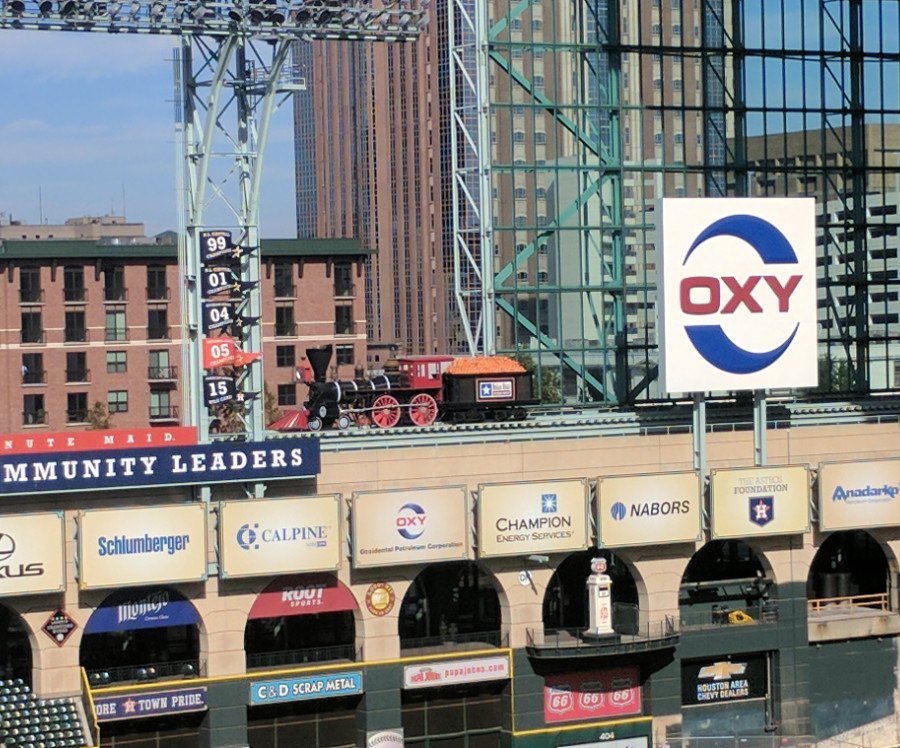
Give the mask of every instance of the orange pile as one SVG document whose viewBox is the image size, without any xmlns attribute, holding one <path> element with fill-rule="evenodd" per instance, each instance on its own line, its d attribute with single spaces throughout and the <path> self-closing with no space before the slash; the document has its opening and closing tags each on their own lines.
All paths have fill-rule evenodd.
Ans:
<svg viewBox="0 0 900 748">
<path fill-rule="evenodd" d="M 476 357 L 459 358 L 454 360 L 447 369 L 447 373 L 458 375 L 479 374 L 483 375 L 492 374 L 509 374 L 522 373 L 527 370 L 517 361 L 507 356 L 480 356 Z"/>
</svg>

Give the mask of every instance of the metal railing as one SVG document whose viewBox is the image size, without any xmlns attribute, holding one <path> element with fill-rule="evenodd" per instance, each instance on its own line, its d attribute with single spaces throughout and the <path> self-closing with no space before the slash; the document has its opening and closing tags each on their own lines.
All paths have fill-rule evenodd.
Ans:
<svg viewBox="0 0 900 748">
<path fill-rule="evenodd" d="M 297 649 L 269 652 L 247 653 L 246 660 L 247 669 L 253 669 L 334 661 L 357 661 L 361 659 L 361 649 L 357 649 L 353 644 L 326 647 Z"/>
<path fill-rule="evenodd" d="M 275 284 L 274 291 L 274 298 L 296 298 L 296 286 L 285 284 Z"/>
<path fill-rule="evenodd" d="M 70 424 L 73 423 L 83 423 L 87 422 L 87 416 L 88 412 L 87 409 L 77 409 L 66 409 L 66 422 Z"/>
<path fill-rule="evenodd" d="M 28 385 L 37 384 L 46 384 L 46 370 L 43 369 L 39 370 L 29 370 L 22 375 L 22 384 Z"/>
<path fill-rule="evenodd" d="M 888 593 L 879 593 L 839 597 L 809 599 L 808 604 L 808 611 L 810 615 L 819 615 L 833 610 L 848 611 L 852 612 L 853 608 L 862 608 L 889 611 L 890 607 Z"/>
<path fill-rule="evenodd" d="M 64 343 L 83 343 L 89 341 L 89 333 L 87 329 L 83 327 L 75 328 L 69 327 L 71 328 L 64 328 Z"/>
<path fill-rule="evenodd" d="M 737 603 L 731 604 L 698 604 L 691 606 L 682 605 L 679 614 L 682 629 L 704 628 L 724 625 L 759 624 L 777 623 L 779 616 L 778 604 L 773 601 L 761 601 L 749 605 Z"/>
<path fill-rule="evenodd" d="M 20 289 L 19 296 L 20 303 L 43 303 L 45 293 L 43 289 L 39 288 L 37 289 Z"/>
<path fill-rule="evenodd" d="M 91 739 L 91 745 L 98 746 L 100 741 L 99 724 L 97 718 L 89 679 L 86 670 L 80 667 L 82 685 L 80 699 L 86 722 L 89 736 Z"/>
<path fill-rule="evenodd" d="M 178 376 L 178 371 L 176 366 L 152 366 L 148 368 L 148 379 L 156 381 L 157 380 L 175 380 Z"/>
<path fill-rule="evenodd" d="M 152 420 L 177 420 L 179 416 L 178 406 L 173 405 L 167 406 L 149 406 L 149 418 Z"/>
<path fill-rule="evenodd" d="M 170 339 L 170 328 L 167 326 L 155 326 L 147 328 L 147 340 L 166 340 Z"/>
<path fill-rule="evenodd" d="M 420 637 L 400 637 L 400 650 L 437 648 L 445 649 L 447 644 L 482 644 L 496 647 L 505 646 L 509 638 L 502 635 L 499 630 L 465 633 L 446 633 L 438 636 Z"/>
<path fill-rule="evenodd" d="M 93 668 L 87 671 L 87 678 L 93 689 L 114 683 L 131 682 L 144 682 L 162 679 L 182 677 L 191 678 L 202 675 L 201 664 L 198 659 L 147 663 L 141 665 L 119 666 L 100 668 Z"/>
<path fill-rule="evenodd" d="M 79 369 L 66 369 L 65 374 L 67 383 L 75 383 L 88 382 L 90 377 L 90 370 L 85 368 Z"/>
<path fill-rule="evenodd" d="M 104 289 L 104 301 L 111 302 L 122 301 L 126 301 L 128 297 L 127 289 L 122 286 L 106 286 Z"/>
<path fill-rule="evenodd" d="M 128 334 L 127 329 L 111 328 L 105 328 L 105 342 L 111 342 L 126 341 L 128 338 Z"/>
<path fill-rule="evenodd" d="M 546 655 L 559 656 L 574 654 L 588 650 L 594 652 L 605 649 L 619 653 L 624 649 L 631 652 L 651 650 L 674 645 L 680 634 L 677 622 L 673 616 L 666 616 L 662 619 L 643 623 L 636 621 L 624 621 L 617 623 L 614 615 L 613 634 L 606 637 L 593 637 L 584 635 L 586 627 L 526 629 L 526 641 L 528 647 Z"/>
<path fill-rule="evenodd" d="M 148 286 L 146 289 L 147 299 L 153 301 L 161 301 L 170 300 L 171 296 L 171 290 L 166 286 Z"/>
<path fill-rule="evenodd" d="M 296 336 L 296 323 L 276 323 L 275 328 L 275 337 L 292 337 Z"/>
<path fill-rule="evenodd" d="M 339 298 L 350 298 L 355 297 L 355 285 L 351 283 L 345 284 L 335 284 L 334 289 L 334 297 Z"/>
<path fill-rule="evenodd" d="M 42 329 L 35 330 L 29 329 L 24 329 L 21 331 L 20 342 L 23 344 L 46 344 L 46 332 Z"/>
<path fill-rule="evenodd" d="M 48 421 L 46 411 L 42 409 L 38 410 L 30 411 L 23 411 L 22 415 L 23 417 L 22 425 L 46 425 Z"/>
<path fill-rule="evenodd" d="M 64 288 L 63 291 L 64 302 L 68 303 L 75 302 L 82 302 L 86 301 L 88 296 L 86 288 L 82 287 L 78 288 Z"/>
</svg>

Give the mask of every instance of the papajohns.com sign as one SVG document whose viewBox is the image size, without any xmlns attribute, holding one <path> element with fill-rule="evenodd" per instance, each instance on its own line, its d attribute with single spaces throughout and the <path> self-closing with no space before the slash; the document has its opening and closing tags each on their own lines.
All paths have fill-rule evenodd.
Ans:
<svg viewBox="0 0 900 748">
<path fill-rule="evenodd" d="M 0 458 L 0 495 L 148 487 L 170 485 L 191 485 L 222 482 L 246 482 L 315 476 L 320 471 L 320 452 L 318 438 L 295 438 L 251 443 L 232 443 L 94 452 L 63 452 L 11 455 Z"/>
</svg>

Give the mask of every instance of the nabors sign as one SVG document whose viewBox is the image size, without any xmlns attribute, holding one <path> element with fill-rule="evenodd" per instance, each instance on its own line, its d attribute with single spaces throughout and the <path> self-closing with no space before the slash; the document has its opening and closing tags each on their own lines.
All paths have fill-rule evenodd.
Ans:
<svg viewBox="0 0 900 748">
<path fill-rule="evenodd" d="M 660 266 L 659 317 L 661 352 L 661 387 L 665 393 L 813 386 L 817 383 L 816 328 L 815 206 L 813 198 L 721 198 L 663 199 L 659 237 Z"/>
</svg>

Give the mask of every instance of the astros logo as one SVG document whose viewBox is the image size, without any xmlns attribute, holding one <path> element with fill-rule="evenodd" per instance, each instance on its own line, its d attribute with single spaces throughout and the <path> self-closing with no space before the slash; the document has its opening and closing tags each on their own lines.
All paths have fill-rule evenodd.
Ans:
<svg viewBox="0 0 900 748">
<path fill-rule="evenodd" d="M 784 279 L 772 274 L 753 274 L 743 278 L 724 275 L 720 277 L 698 275 L 682 278 L 679 289 L 680 308 L 685 315 L 700 318 L 712 314 L 731 315 L 742 308 L 754 315 L 776 307 L 779 314 L 790 314 L 791 298 L 803 276 L 797 273 Z M 791 345 L 800 326 L 798 321 L 788 336 L 768 351 L 754 352 L 737 345 L 719 324 L 685 324 L 685 330 L 693 346 L 705 360 L 720 370 L 733 374 L 749 374 L 761 371 L 775 363 Z M 766 266 L 798 265 L 797 254 L 782 232 L 771 223 L 757 216 L 738 214 L 716 220 L 701 232 L 689 247 L 683 261 L 686 267 L 695 250 L 703 243 L 716 237 L 729 236 L 743 240 L 753 249 Z"/>
</svg>

